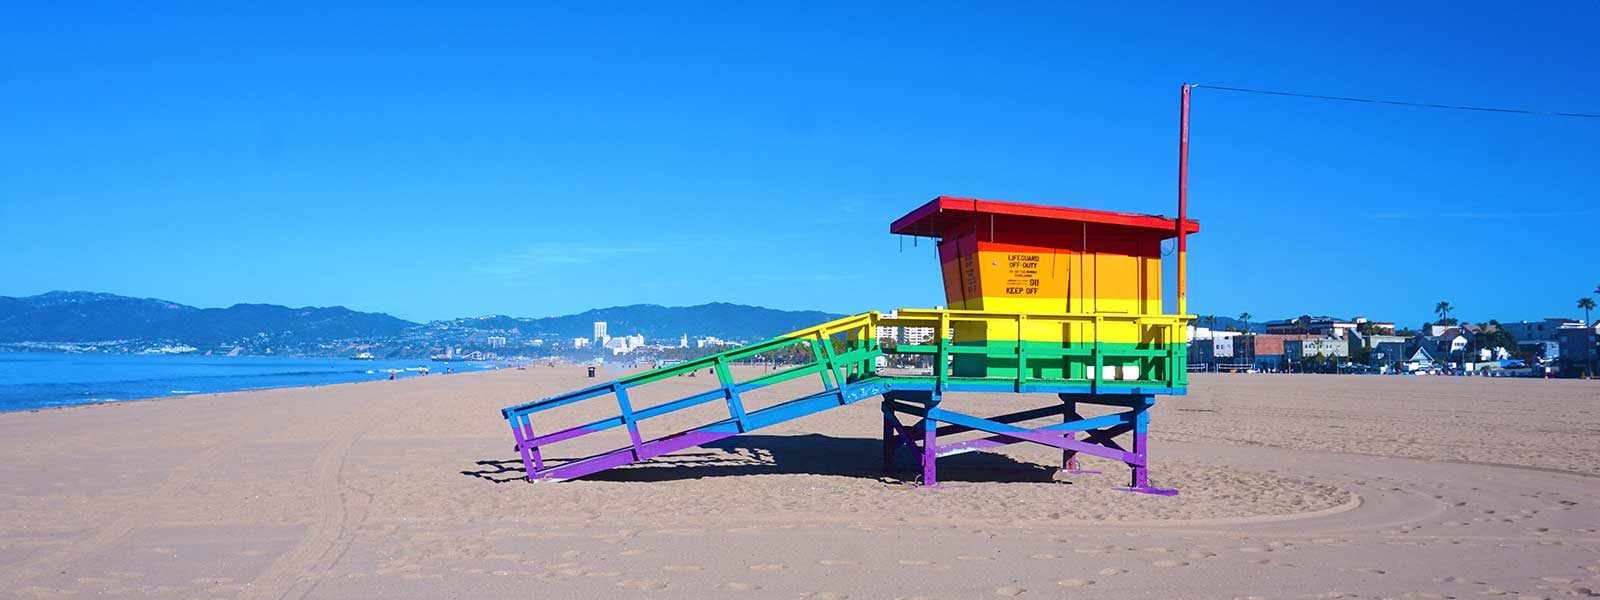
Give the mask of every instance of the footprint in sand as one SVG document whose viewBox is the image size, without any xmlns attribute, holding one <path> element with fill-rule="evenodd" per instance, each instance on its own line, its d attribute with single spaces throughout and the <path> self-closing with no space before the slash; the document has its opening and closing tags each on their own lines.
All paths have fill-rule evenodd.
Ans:
<svg viewBox="0 0 1600 600">
<path fill-rule="evenodd" d="M 1123 569 L 1113 567 L 1109 567 L 1099 571 L 1098 573 L 1103 576 L 1113 576 L 1125 573 L 1127 573 L 1127 571 Z"/>
<path fill-rule="evenodd" d="M 651 579 L 628 579 L 617 583 L 616 586 L 627 589 L 638 590 L 660 590 L 667 587 L 667 583 L 659 580 Z"/>
<path fill-rule="evenodd" d="M 1041 560 L 1049 560 L 1059 558 L 1053 554 L 1035 554 L 1030 556 L 1030 558 Z"/>
<path fill-rule="evenodd" d="M 1082 587 L 1094 584 L 1093 580 L 1078 578 L 1074 578 L 1072 579 L 1067 579 L 1059 581 L 1058 584 L 1063 587 Z"/>
<path fill-rule="evenodd" d="M 969 561 L 978 561 L 993 560 L 993 558 L 986 556 L 966 555 L 962 555 L 957 557 L 958 560 Z"/>
<path fill-rule="evenodd" d="M 594 571 L 585 573 L 584 576 L 589 577 L 616 577 L 622 575 L 622 572 L 616 571 Z"/>
<path fill-rule="evenodd" d="M 780 571 L 786 569 L 786 566 L 782 564 L 759 564 L 750 566 L 749 569 L 753 571 L 771 572 Z"/>
<path fill-rule="evenodd" d="M 1027 591 L 1025 588 L 1015 585 L 1008 585 L 995 588 L 994 592 L 996 595 L 1009 597 L 1014 596 L 1018 596 Z"/>
<path fill-rule="evenodd" d="M 1358 568 L 1354 569 L 1351 569 L 1355 572 L 1369 574 L 1381 575 L 1388 574 L 1386 570 L 1374 568 Z"/>
<path fill-rule="evenodd" d="M 840 593 L 832 592 L 818 592 L 816 593 L 812 593 L 802 594 L 802 597 L 817 600 L 846 600 L 848 596 Z"/>
<path fill-rule="evenodd" d="M 644 554 L 647 550 L 639 549 L 629 549 L 618 553 L 619 556 L 634 556 Z"/>
<path fill-rule="evenodd" d="M 751 591 L 760 590 L 759 586 L 753 584 L 742 582 L 730 582 L 717 586 L 717 589 L 731 591 Z"/>
<path fill-rule="evenodd" d="M 665 565 L 660 568 L 667 571 L 699 571 L 703 569 L 703 567 L 699 565 Z"/>
<path fill-rule="evenodd" d="M 832 559 L 824 559 L 817 561 L 821 564 L 827 566 L 858 566 L 861 564 L 856 561 Z"/>
<path fill-rule="evenodd" d="M 926 566 L 934 564 L 933 561 L 923 560 L 898 560 L 897 563 L 901 565 L 910 566 Z"/>
<path fill-rule="evenodd" d="M 1171 560 L 1162 560 L 1153 562 L 1152 565 L 1156 567 L 1169 568 L 1182 567 L 1187 566 L 1191 563 L 1185 561 Z"/>
</svg>

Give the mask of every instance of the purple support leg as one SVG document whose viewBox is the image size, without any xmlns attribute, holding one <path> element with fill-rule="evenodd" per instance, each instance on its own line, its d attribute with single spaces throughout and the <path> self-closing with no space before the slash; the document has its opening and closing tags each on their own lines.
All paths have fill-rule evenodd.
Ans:
<svg viewBox="0 0 1600 600">
<path fill-rule="evenodd" d="M 538 444 L 536 444 L 534 431 L 526 415 L 519 415 L 511 418 L 510 422 L 517 448 L 521 457 L 527 478 L 532 481 L 536 472 L 544 467 Z"/>
<path fill-rule="evenodd" d="M 936 461 L 937 457 L 937 424 L 931 419 L 924 418 L 922 422 L 923 434 L 923 442 L 921 462 L 922 466 L 924 487 L 937 487 Z"/>
<path fill-rule="evenodd" d="M 1125 491 L 1165 496 L 1174 496 L 1178 492 L 1174 489 L 1158 488 L 1150 486 L 1148 478 L 1148 443 L 1146 430 L 1148 422 L 1148 414 L 1142 408 L 1135 418 L 1133 445 L 1134 461 L 1129 463 L 1132 468 L 1132 479 L 1131 486 Z M 1149 400 L 1146 405 L 1153 404 L 1153 400 Z"/>
</svg>

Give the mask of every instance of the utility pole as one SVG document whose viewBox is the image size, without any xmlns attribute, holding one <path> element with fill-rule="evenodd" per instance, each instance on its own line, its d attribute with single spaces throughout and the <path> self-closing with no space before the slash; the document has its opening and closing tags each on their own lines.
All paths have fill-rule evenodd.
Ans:
<svg viewBox="0 0 1600 600">
<path fill-rule="evenodd" d="M 1190 84 L 1182 83 L 1181 88 L 1179 158 L 1177 241 L 1178 264 L 1177 269 L 1177 306 L 1179 315 L 1187 315 L 1187 291 L 1186 284 L 1187 248 L 1186 244 L 1187 226 L 1187 188 L 1189 132 Z"/>
</svg>

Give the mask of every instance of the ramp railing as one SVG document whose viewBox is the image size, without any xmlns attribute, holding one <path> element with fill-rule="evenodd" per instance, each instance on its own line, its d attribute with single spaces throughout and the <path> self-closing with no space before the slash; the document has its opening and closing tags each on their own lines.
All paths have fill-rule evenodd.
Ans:
<svg viewBox="0 0 1600 600">
<path fill-rule="evenodd" d="M 708 436 L 727 437 L 779 421 L 838 405 L 814 400 L 834 397 L 841 405 L 861 399 L 849 391 L 851 382 L 872 378 L 879 350 L 872 328 L 879 316 L 876 312 L 854 315 L 749 345 L 671 366 L 639 373 L 576 391 L 503 409 L 502 413 L 510 424 L 529 479 L 567 479 L 711 441 Z M 709 368 L 717 376 L 718 388 L 638 410 L 630 402 L 630 389 Z M 727 405 L 728 419 L 652 440 L 641 439 L 638 422 L 720 399 Z M 548 467 L 540 447 L 619 427 L 626 427 L 632 446 Z M 743 392 L 810 375 L 820 376 L 825 391 L 803 404 L 788 403 L 763 410 L 760 414 L 748 414 L 740 397 Z M 607 398 L 615 403 L 614 415 L 578 426 L 540 435 L 535 432 L 531 417 L 545 410 Z M 735 377 L 729 364 L 799 345 L 809 346 L 811 361 L 741 380 Z"/>
</svg>

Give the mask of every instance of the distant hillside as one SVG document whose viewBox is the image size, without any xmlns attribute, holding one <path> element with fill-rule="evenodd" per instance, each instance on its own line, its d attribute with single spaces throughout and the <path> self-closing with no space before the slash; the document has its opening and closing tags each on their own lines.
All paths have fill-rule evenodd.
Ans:
<svg viewBox="0 0 1600 600">
<path fill-rule="evenodd" d="M 286 337 L 310 343 L 342 339 L 396 335 L 416 324 L 384 314 L 356 312 L 340 306 L 292 308 L 261 304 L 239 304 L 226 308 L 203 309 L 157 299 L 141 299 L 101 293 L 56 291 L 29 297 L 0 297 L 0 342 L 84 342 L 114 340 L 173 340 L 197 346 L 209 346 L 257 336 Z"/>
<path fill-rule="evenodd" d="M 502 330 L 517 329 L 524 333 L 556 334 L 565 337 L 588 337 L 592 335 L 594 321 L 605 321 L 611 335 L 643 334 L 647 339 L 671 339 L 686 334 L 693 336 L 714 336 L 726 339 L 750 340 L 763 339 L 838 318 L 842 315 L 817 311 L 787 311 L 754 306 L 725 303 L 710 303 L 685 307 L 670 307 L 648 304 L 622 306 L 589 310 L 578 314 L 541 318 L 516 318 L 501 316 L 456 319 L 446 323 L 457 327 Z"/>
<path fill-rule="evenodd" d="M 607 321 L 611 336 L 641 334 L 650 340 L 674 340 L 683 335 L 742 341 L 763 339 L 840 317 L 834 314 L 815 311 L 788 311 L 725 303 L 680 307 L 637 305 L 595 309 L 572 315 L 541 318 L 494 316 L 455 319 L 418 324 L 384 314 L 359 312 L 338 306 L 293 308 L 266 304 L 239 304 L 226 308 L 199 308 L 157 299 L 141 299 L 102 293 L 57 291 L 29 297 L 0 297 L 0 342 L 12 349 L 43 349 L 49 351 L 81 351 L 85 346 L 108 352 L 144 352 L 178 343 L 209 352 L 235 350 L 248 354 L 350 355 L 364 350 L 384 356 L 425 356 L 443 347 L 497 349 L 487 344 L 490 336 L 508 337 L 515 348 L 534 339 L 591 337 L 594 321 Z"/>
</svg>

